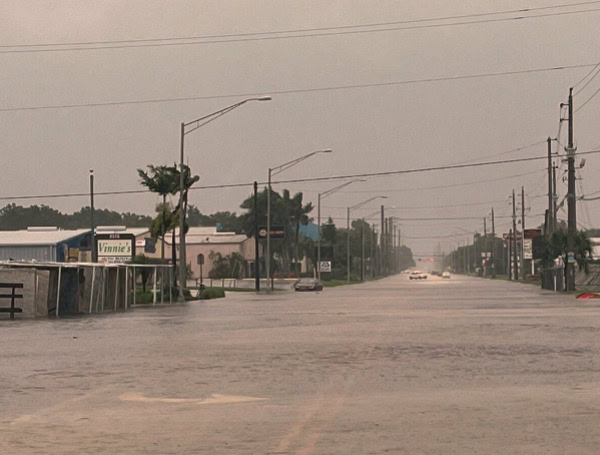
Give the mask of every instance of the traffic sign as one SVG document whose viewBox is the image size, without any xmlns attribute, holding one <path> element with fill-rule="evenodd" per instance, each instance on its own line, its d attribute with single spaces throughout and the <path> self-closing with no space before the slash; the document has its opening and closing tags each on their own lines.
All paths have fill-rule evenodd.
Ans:
<svg viewBox="0 0 600 455">
<path fill-rule="evenodd" d="M 285 236 L 285 230 L 284 226 L 271 226 L 270 237 L 272 239 L 283 239 Z M 258 239 L 267 239 L 267 226 L 260 226 L 258 232 Z"/>
<path fill-rule="evenodd" d="M 331 272 L 332 270 L 332 262 L 330 261 L 321 261 L 320 264 L 320 272 Z"/>
</svg>

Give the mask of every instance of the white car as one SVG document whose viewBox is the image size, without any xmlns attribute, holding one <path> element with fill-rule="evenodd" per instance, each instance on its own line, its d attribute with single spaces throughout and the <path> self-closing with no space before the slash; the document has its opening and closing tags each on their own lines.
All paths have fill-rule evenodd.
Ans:
<svg viewBox="0 0 600 455">
<path fill-rule="evenodd" d="M 442 276 L 442 278 L 446 279 L 450 279 L 451 277 L 450 272 L 446 271 L 444 272 L 443 272 L 441 276 Z"/>
<path fill-rule="evenodd" d="M 409 278 L 411 280 L 418 280 L 427 279 L 428 275 L 418 270 L 415 270 L 410 273 Z"/>
</svg>

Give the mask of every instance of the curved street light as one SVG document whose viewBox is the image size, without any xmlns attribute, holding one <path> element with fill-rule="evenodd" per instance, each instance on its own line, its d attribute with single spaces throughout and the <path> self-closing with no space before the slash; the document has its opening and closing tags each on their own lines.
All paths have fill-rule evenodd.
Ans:
<svg viewBox="0 0 600 455">
<path fill-rule="evenodd" d="M 267 206 L 267 237 L 266 260 L 266 278 L 270 281 L 269 288 L 272 292 L 273 288 L 273 282 L 271 278 L 271 257 L 270 244 L 271 222 L 271 191 L 272 193 L 271 180 L 272 176 L 276 175 L 319 153 L 331 153 L 333 149 L 323 149 L 321 150 L 317 150 L 285 163 L 281 165 L 268 169 L 268 183 Z"/>
<path fill-rule="evenodd" d="M 180 143 L 180 176 L 179 207 L 180 211 L 179 224 L 179 260 L 180 266 L 179 275 L 180 279 L 179 294 L 179 301 L 184 301 L 184 290 L 186 283 L 186 271 L 187 267 L 186 254 L 185 229 L 185 219 L 186 215 L 183 197 L 184 191 L 184 136 L 194 131 L 224 115 L 250 101 L 269 101 L 273 98 L 269 96 L 248 98 L 209 114 L 186 123 L 181 122 Z M 177 247 L 173 244 L 173 248 Z"/>
<path fill-rule="evenodd" d="M 337 186 L 326 191 L 318 194 L 318 243 L 317 272 L 318 280 L 321 281 L 321 200 L 356 182 L 365 182 L 367 179 L 354 179 Z"/>
</svg>

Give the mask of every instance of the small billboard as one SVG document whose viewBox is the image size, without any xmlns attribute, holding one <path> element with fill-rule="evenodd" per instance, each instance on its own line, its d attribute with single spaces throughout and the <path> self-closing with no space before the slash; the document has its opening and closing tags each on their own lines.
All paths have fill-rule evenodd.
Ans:
<svg viewBox="0 0 600 455">
<path fill-rule="evenodd" d="M 133 234 L 123 233 L 114 233 L 110 234 L 97 234 L 95 240 L 95 245 L 98 261 L 101 263 L 123 263 L 130 262 L 135 255 L 135 237 Z"/>
</svg>

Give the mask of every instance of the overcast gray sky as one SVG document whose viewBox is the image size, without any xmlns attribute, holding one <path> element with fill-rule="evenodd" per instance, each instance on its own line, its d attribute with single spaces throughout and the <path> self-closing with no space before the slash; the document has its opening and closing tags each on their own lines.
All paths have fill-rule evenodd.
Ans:
<svg viewBox="0 0 600 455">
<path fill-rule="evenodd" d="M 545 155 L 545 143 L 512 154 L 494 155 L 558 135 L 559 103 L 567 100 L 568 88 L 586 75 L 593 67 L 505 76 L 324 91 L 276 92 L 599 63 L 600 11 L 444 27 L 412 28 L 441 22 L 397 24 L 383 28 L 408 27 L 412 29 L 295 38 L 240 41 L 236 38 L 217 43 L 32 53 L 57 47 L 10 47 L 28 44 L 70 43 L 252 33 L 382 23 L 570 4 L 576 0 L 431 0 L 373 1 L 123 0 L 4 0 L 0 5 L 0 109 L 242 94 L 274 94 L 270 103 L 250 103 L 186 137 L 186 156 L 204 185 L 266 180 L 267 169 L 316 149 L 333 148 L 335 153 L 317 156 L 282 174 L 281 178 L 299 178 L 426 167 L 465 161 Z M 95 169 L 97 191 L 139 189 L 136 169 L 149 164 L 173 163 L 179 156 L 179 124 L 244 99 L 244 95 L 210 99 L 112 106 L 0 111 L 0 147 L 2 151 L 1 196 L 86 192 L 88 187 L 88 169 Z M 495 206 L 499 233 L 508 230 L 509 194 L 525 185 L 530 227 L 542 224 L 546 190 L 545 161 L 500 166 L 374 178 L 354 185 L 324 201 L 323 216 L 332 215 L 338 225 L 345 225 L 345 207 L 379 194 L 388 196 L 389 213 L 400 218 L 483 217 Z M 409 238 L 447 235 L 482 230 L 483 220 L 401 221 L 405 242 L 418 254 L 430 254 L 438 240 Z M 575 138 L 580 151 L 600 148 L 600 94 L 575 115 Z M 204 211 L 235 210 L 252 188 L 195 191 L 190 201 Z M 151 195 L 98 197 L 98 207 L 152 214 L 157 198 Z M 580 181 L 586 194 L 600 190 L 600 155 L 589 155 Z M 69 212 L 89 203 L 86 198 L 13 200 L 21 204 L 44 203 Z M 337 181 L 287 185 L 315 203 L 317 193 L 336 185 Z M 579 222 L 600 226 L 600 202 L 579 203 Z M 600 2 L 575 7 L 537 10 L 534 16 L 600 8 Z M 575 106 L 589 98 L 600 86 L 598 76 L 575 99 Z M 365 217 L 378 209 L 377 201 L 352 214 Z M 517 14 L 464 18 L 450 22 L 513 17 Z M 469 235 L 456 239 L 440 239 L 446 249 Z M 559 191 L 562 197 L 567 189 L 560 178 Z M 566 123 L 562 131 L 562 143 L 566 142 Z"/>
</svg>

